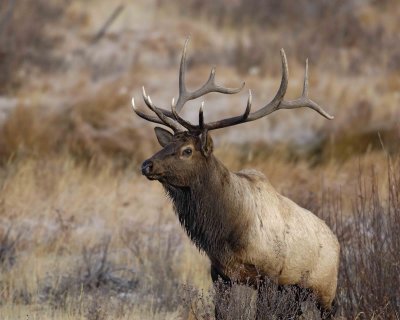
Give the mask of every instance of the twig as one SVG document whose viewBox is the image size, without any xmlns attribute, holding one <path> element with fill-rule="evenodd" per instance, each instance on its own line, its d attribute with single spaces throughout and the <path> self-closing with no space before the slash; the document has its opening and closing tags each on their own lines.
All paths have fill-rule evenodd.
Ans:
<svg viewBox="0 0 400 320">
<path fill-rule="evenodd" d="M 100 40 L 103 37 L 107 30 L 116 19 L 121 13 L 123 11 L 124 7 L 124 5 L 120 4 L 112 13 L 108 19 L 107 19 L 103 25 L 92 39 L 92 44 L 94 44 Z"/>
</svg>

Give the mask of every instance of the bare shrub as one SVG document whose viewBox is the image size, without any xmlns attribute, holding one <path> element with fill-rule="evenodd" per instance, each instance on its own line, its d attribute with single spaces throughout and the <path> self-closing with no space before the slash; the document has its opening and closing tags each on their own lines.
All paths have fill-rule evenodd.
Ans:
<svg viewBox="0 0 400 320">
<path fill-rule="evenodd" d="M 123 238 L 128 248 L 110 252 L 110 239 L 105 240 L 95 246 L 83 248 L 81 257 L 76 261 L 76 266 L 70 272 L 60 275 L 54 274 L 42 280 L 40 295 L 40 301 L 49 303 L 55 308 L 65 310 L 72 307 L 74 311 L 85 315 L 90 319 L 103 319 L 112 314 L 125 314 L 132 308 L 146 307 L 154 314 L 172 311 L 173 312 L 181 308 L 181 295 L 183 291 L 176 259 L 179 253 L 179 239 L 169 234 L 164 237 L 156 231 L 160 229 L 156 227 L 152 230 L 132 232 L 132 230 L 125 232 Z M 133 255 L 122 263 L 114 260 L 120 260 L 122 255 L 126 257 L 129 252 Z M 148 301 L 152 301 L 151 306 Z"/>
<path fill-rule="evenodd" d="M 216 305 L 218 316 L 222 319 L 230 319 L 234 320 L 239 319 L 243 320 L 248 319 L 253 319 L 255 314 L 254 309 L 253 293 L 251 289 L 235 284 L 230 289 L 221 281 L 217 290 L 202 291 L 190 286 L 185 286 L 182 295 L 182 303 L 190 313 L 196 320 L 214 319 L 215 307 Z"/>
<path fill-rule="evenodd" d="M 184 307 L 188 315 L 192 315 L 196 320 L 205 319 L 210 319 L 214 316 L 214 312 L 213 293 L 209 291 L 205 292 L 194 287 L 189 285 L 183 285 L 182 287 L 183 289 L 181 299 L 181 303 Z"/>
<path fill-rule="evenodd" d="M 400 177 L 391 165 L 389 168 L 388 197 L 385 201 L 381 197 L 374 172 L 366 177 L 360 173 L 358 191 L 353 206 L 354 215 L 350 222 L 352 235 L 342 240 L 341 277 L 339 295 L 339 302 L 343 314 L 354 316 L 362 310 L 366 318 L 378 317 L 384 319 L 398 319 L 400 315 L 400 282 L 399 278 L 400 266 Z M 339 236 L 343 231 L 339 229 Z"/>
<path fill-rule="evenodd" d="M 22 232 L 16 231 L 12 224 L 8 228 L 0 229 L 0 297 L 1 301 L 6 301 L 8 300 L 16 304 L 24 304 L 26 305 L 32 303 L 33 297 L 32 293 L 29 290 L 26 285 L 21 287 L 13 288 L 8 280 L 8 279 L 15 271 L 14 267 L 20 261 L 17 261 L 18 256 L 21 252 L 21 248 L 16 246 L 19 244 Z M 25 280 L 21 281 L 26 284 Z"/>
<path fill-rule="evenodd" d="M 257 313 L 261 314 L 261 319 L 296 319 L 298 316 L 307 314 L 307 319 L 319 318 L 319 312 L 315 309 L 316 303 L 315 298 L 309 290 L 294 286 L 279 286 L 275 283 L 269 280 L 263 287 L 260 293 L 260 300 L 257 304 Z"/>
<path fill-rule="evenodd" d="M 347 318 L 359 317 L 361 319 L 398 319 L 400 315 L 400 281 L 398 276 L 400 272 L 400 178 L 398 171 L 398 164 L 388 164 L 388 181 L 384 190 L 378 186 L 376 175 L 372 167 L 370 173 L 359 168 L 357 188 L 354 193 L 346 196 L 335 190 L 323 190 L 321 195 L 298 193 L 294 193 L 296 201 L 320 216 L 330 225 L 337 235 L 341 244 L 341 255 L 337 299 L 339 310 L 338 314 Z M 352 202 L 351 213 L 344 210 L 344 200 L 349 197 Z"/>
<path fill-rule="evenodd" d="M 181 241 L 180 237 L 171 232 L 166 232 L 162 226 L 154 226 L 146 230 L 135 228 L 132 230 L 125 230 L 123 236 L 123 240 L 132 254 L 133 262 L 138 278 L 141 279 L 138 290 L 140 294 L 137 302 L 143 302 L 150 297 L 154 302 L 153 309 L 156 311 L 172 311 L 177 309 L 180 304 L 182 290 L 180 273 L 179 268 L 180 261 Z"/>
<path fill-rule="evenodd" d="M 193 316 L 197 319 L 210 319 L 214 318 L 215 307 L 218 315 L 221 319 L 243 320 L 252 319 L 257 315 L 257 319 L 297 319 L 301 314 L 303 319 L 320 319 L 319 312 L 316 308 L 316 303 L 315 298 L 310 291 L 299 287 L 291 286 L 279 286 L 273 281 L 266 279 L 259 292 L 259 299 L 257 299 L 258 294 L 252 288 L 234 283 L 230 288 L 222 281 L 215 287 L 215 290 L 204 292 L 189 286 L 185 287 L 182 303 L 187 306 Z"/>
<path fill-rule="evenodd" d="M 14 265 L 16 261 L 16 246 L 21 234 L 13 235 L 12 232 L 12 226 L 9 226 L 6 231 L 3 231 L 0 235 L 0 270 L 8 269 Z"/>
<path fill-rule="evenodd" d="M 118 266 L 110 260 L 109 251 L 110 239 L 108 239 L 90 248 L 84 247 L 82 251 L 82 256 L 73 271 L 66 275 L 62 275 L 55 279 L 52 277 L 45 280 L 41 290 L 41 294 L 42 300 L 51 302 L 55 307 L 66 307 L 68 301 L 71 299 L 76 302 L 84 293 L 86 300 L 90 302 L 93 296 L 117 296 L 121 293 L 128 293 L 133 291 L 137 287 L 138 281 L 134 272 L 130 269 L 124 266 Z"/>
</svg>

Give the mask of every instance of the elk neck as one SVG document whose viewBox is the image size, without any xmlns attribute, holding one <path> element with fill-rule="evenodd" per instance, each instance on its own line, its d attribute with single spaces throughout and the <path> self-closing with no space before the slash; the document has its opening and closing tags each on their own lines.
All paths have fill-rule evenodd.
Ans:
<svg viewBox="0 0 400 320">
<path fill-rule="evenodd" d="M 166 184 L 163 185 L 168 195 L 173 201 L 175 211 L 178 216 L 180 222 L 193 242 L 200 250 L 204 250 L 210 257 L 218 259 L 223 255 L 234 249 L 232 246 L 239 246 L 241 229 L 242 229 L 239 219 L 240 215 L 236 214 L 240 211 L 240 199 L 235 198 L 234 186 L 232 174 L 218 159 L 211 155 L 207 162 L 206 167 L 202 168 L 197 178 L 192 181 L 190 186 L 179 188 Z"/>
</svg>

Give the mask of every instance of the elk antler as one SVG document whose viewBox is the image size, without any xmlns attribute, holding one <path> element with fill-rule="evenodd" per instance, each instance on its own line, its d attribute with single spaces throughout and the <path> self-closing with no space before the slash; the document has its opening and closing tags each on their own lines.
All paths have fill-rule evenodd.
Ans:
<svg viewBox="0 0 400 320">
<path fill-rule="evenodd" d="M 308 58 L 306 61 L 303 90 L 300 98 L 294 100 L 286 101 L 283 99 L 287 89 L 288 81 L 288 68 L 286 56 L 284 50 L 281 48 L 282 68 L 283 70 L 281 82 L 279 89 L 273 100 L 256 112 L 250 113 L 252 95 L 249 89 L 249 97 L 246 109 L 243 115 L 229 118 L 209 123 L 204 125 L 204 128 L 208 130 L 213 130 L 227 127 L 242 123 L 253 121 L 263 117 L 275 111 L 282 109 L 291 109 L 305 107 L 311 108 L 326 118 L 332 120 L 334 117 L 330 115 L 315 102 L 308 98 Z"/>
<path fill-rule="evenodd" d="M 185 42 L 183 50 L 180 64 L 179 79 L 179 96 L 175 106 L 177 112 L 180 112 L 184 105 L 187 101 L 192 100 L 209 93 L 214 92 L 226 94 L 234 94 L 240 92 L 243 88 L 246 82 L 243 82 L 241 86 L 237 88 L 226 88 L 215 84 L 215 75 L 216 69 L 214 66 L 211 70 L 208 80 L 198 89 L 192 92 L 188 91 L 185 84 L 186 64 L 186 52 L 188 43 L 191 38 L 187 38 Z"/>
<path fill-rule="evenodd" d="M 186 52 L 188 43 L 191 38 L 187 38 L 185 42 L 180 63 L 179 80 L 179 96 L 176 105 L 172 99 L 172 112 L 168 110 L 155 106 L 151 101 L 150 96 L 147 95 L 143 86 L 142 91 L 143 98 L 149 109 L 156 113 L 157 117 L 145 114 L 137 109 L 134 103 L 134 99 L 132 99 L 132 106 L 135 113 L 142 118 L 155 123 L 166 125 L 173 129 L 175 132 L 180 131 L 185 131 L 186 128 L 190 131 L 198 131 L 198 126 L 193 125 L 176 115 L 183 107 L 186 102 L 192 100 L 209 93 L 214 92 L 229 94 L 234 94 L 240 92 L 246 83 L 243 82 L 241 86 L 237 88 L 226 88 L 215 84 L 215 67 L 212 68 L 208 80 L 199 89 L 192 92 L 188 91 L 185 84 L 186 64 Z"/>
<path fill-rule="evenodd" d="M 132 103 L 134 111 L 141 117 L 149 121 L 166 125 L 173 129 L 175 132 L 187 130 L 197 134 L 203 132 L 227 127 L 256 120 L 280 109 L 291 109 L 303 107 L 311 108 L 329 120 L 334 118 L 330 115 L 315 102 L 308 98 L 308 58 L 306 61 L 303 90 L 300 98 L 293 100 L 285 101 L 284 98 L 288 85 L 288 66 L 285 52 L 281 48 L 282 70 L 282 76 L 280 86 L 274 98 L 269 103 L 258 110 L 251 113 L 252 95 L 250 89 L 246 109 L 242 115 L 228 118 L 209 123 L 204 123 L 204 118 L 203 111 L 204 101 L 199 111 L 199 125 L 194 125 L 188 121 L 179 116 L 179 112 L 187 101 L 192 100 L 211 92 L 217 92 L 227 94 L 231 94 L 238 93 L 244 86 L 244 81 L 239 88 L 226 88 L 215 84 L 215 67 L 212 68 L 208 80 L 198 89 L 192 92 L 188 91 L 185 85 L 186 59 L 186 51 L 189 37 L 185 42 L 180 65 L 179 78 L 179 95 L 178 100 L 172 99 L 171 111 L 156 107 L 152 102 L 149 95 L 148 97 L 143 86 L 143 97 L 146 104 L 158 117 L 148 115 L 136 109 L 133 98 Z"/>
<path fill-rule="evenodd" d="M 147 95 L 144 87 L 142 87 L 142 92 L 143 98 L 146 104 L 157 116 L 157 117 L 145 114 L 137 109 L 135 105 L 134 98 L 132 98 L 132 107 L 135 113 L 142 118 L 151 122 L 160 124 L 165 125 L 171 128 L 174 132 L 185 131 L 185 127 L 181 126 L 177 121 L 173 119 L 173 114 L 166 110 L 156 107 L 152 102 L 150 96 Z"/>
</svg>

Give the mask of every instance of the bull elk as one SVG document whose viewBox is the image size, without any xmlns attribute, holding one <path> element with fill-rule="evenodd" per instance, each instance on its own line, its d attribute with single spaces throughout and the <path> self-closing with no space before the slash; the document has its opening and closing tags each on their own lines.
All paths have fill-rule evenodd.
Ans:
<svg viewBox="0 0 400 320">
<path fill-rule="evenodd" d="M 255 170 L 244 170 L 234 173 L 228 170 L 213 154 L 213 141 L 210 135 L 210 131 L 256 120 L 278 110 L 305 107 L 312 109 L 328 119 L 334 119 L 316 103 L 308 98 L 308 63 L 306 62 L 303 91 L 300 98 L 288 101 L 284 100 L 288 84 L 288 67 L 284 49 L 281 50 L 282 76 L 279 89 L 272 101 L 255 112 L 251 112 L 252 98 L 250 89 L 246 108 L 244 114 L 205 124 L 202 104 L 199 111 L 199 124 L 194 124 L 182 118 L 179 114 L 185 103 L 212 92 L 227 94 L 237 93 L 244 87 L 244 83 L 238 88 L 226 88 L 215 84 L 215 68 L 212 68 L 209 78 L 202 87 L 192 92 L 187 90 L 185 83 L 187 39 L 181 57 L 179 76 L 179 96 L 177 100 L 172 100 L 171 110 L 157 107 L 143 89 L 144 102 L 154 114 L 150 115 L 137 109 L 132 98 L 133 109 L 138 116 L 151 122 L 169 127 L 173 133 L 160 127 L 155 127 L 155 134 L 163 149 L 144 161 L 141 168 L 142 174 L 151 180 L 159 180 L 172 201 L 179 220 L 193 243 L 207 254 L 211 262 L 211 278 L 216 286 L 220 278 L 228 284 L 235 283 L 249 284 L 261 290 L 262 279 L 271 279 L 279 285 L 292 285 L 312 291 L 316 297 L 322 313 L 327 317 L 331 317 L 336 290 L 340 247 L 337 238 L 323 220 L 277 192 L 262 173 Z M 216 307 L 216 319 L 221 318 Z M 261 319 L 262 315 L 258 312 L 257 317 Z"/>
</svg>

